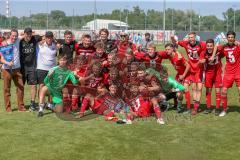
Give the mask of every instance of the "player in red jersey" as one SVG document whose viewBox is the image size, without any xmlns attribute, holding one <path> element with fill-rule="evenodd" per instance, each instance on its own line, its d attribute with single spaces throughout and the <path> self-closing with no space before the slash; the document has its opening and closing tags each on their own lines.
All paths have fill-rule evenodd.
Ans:
<svg viewBox="0 0 240 160">
<path fill-rule="evenodd" d="M 207 108 L 204 113 L 206 113 L 207 114 L 212 112 L 211 107 L 211 94 L 213 86 L 214 84 L 216 96 L 216 106 L 215 115 L 219 115 L 220 112 L 219 107 L 220 109 L 221 97 L 222 78 L 222 67 L 220 51 L 216 53 L 213 62 L 211 59 L 211 61 L 209 60 L 211 57 L 213 53 L 214 49 L 214 40 L 212 39 L 208 39 L 206 42 L 206 51 L 205 55 L 206 59 L 205 70 L 205 78 L 206 96 L 206 102 Z"/>
<path fill-rule="evenodd" d="M 226 62 L 223 79 L 223 84 L 221 97 L 223 110 L 219 115 L 221 117 L 225 116 L 227 113 L 227 91 L 229 87 L 230 89 L 235 81 L 239 92 L 240 94 L 240 46 L 235 44 L 235 41 L 236 33 L 232 31 L 228 31 L 227 36 L 227 44 L 223 45 L 219 45 L 217 48 L 221 55 L 226 57 Z M 216 50 L 214 50 L 214 52 L 211 58 L 211 60 L 213 60 L 216 53 Z"/>
<path fill-rule="evenodd" d="M 95 51 L 95 49 L 93 45 L 92 46 L 91 36 L 87 34 L 86 34 L 82 36 L 82 43 L 76 43 L 75 46 L 76 55 L 80 55 L 93 56 L 93 55 Z"/>
<path fill-rule="evenodd" d="M 109 68 L 109 74 L 106 81 L 104 83 L 107 88 L 110 88 L 108 87 L 112 84 L 116 85 L 118 89 L 117 88 L 117 93 L 116 93 L 119 98 L 123 98 L 123 85 L 121 77 L 120 77 L 118 69 L 115 67 L 111 67 L 113 68 Z"/>
<path fill-rule="evenodd" d="M 103 84 L 104 80 L 104 79 L 101 73 L 101 68 L 102 68 L 100 63 L 94 63 L 92 67 L 92 74 L 82 79 L 84 80 L 79 79 L 81 80 L 80 81 L 84 82 L 83 87 L 80 87 L 80 91 L 85 92 L 86 95 L 84 97 L 82 101 L 82 104 L 79 115 L 78 114 L 77 118 L 80 118 L 85 115 L 84 114 L 85 110 L 88 108 L 90 103 L 92 103 L 93 98 L 96 96 L 96 90 L 99 85 Z"/>
<path fill-rule="evenodd" d="M 203 69 L 204 69 L 203 65 L 205 62 L 205 57 L 204 57 L 206 49 L 206 45 L 204 42 L 200 41 L 196 41 L 196 34 L 195 32 L 192 32 L 188 33 L 188 41 L 177 41 L 173 35 L 171 38 L 173 43 L 175 43 L 183 47 L 186 51 L 189 59 L 190 69 L 190 82 L 188 83 L 192 83 L 193 100 L 194 104 L 194 108 L 192 111 L 192 115 L 196 115 L 199 107 L 200 105 L 201 94 L 203 85 Z M 186 96 L 189 99 L 186 101 L 190 101 L 190 92 L 185 92 Z M 190 109 L 189 107 L 187 113 L 190 113 Z"/>
<path fill-rule="evenodd" d="M 92 59 L 92 63 L 95 63 L 97 61 L 101 63 L 103 65 L 106 63 L 107 59 L 107 54 L 105 52 L 105 47 L 104 43 L 100 42 L 97 42 L 94 46 L 96 50 L 96 51 L 93 56 Z"/>
<path fill-rule="evenodd" d="M 162 117 L 160 107 L 158 103 L 155 98 L 160 92 L 161 87 L 160 86 L 156 77 L 152 75 L 150 75 L 144 70 L 147 69 L 143 66 L 141 64 L 138 68 L 137 75 L 140 96 L 142 97 L 141 100 L 143 101 L 149 99 L 147 100 L 151 101 L 151 106 L 155 114 L 157 119 L 157 123 L 161 124 L 165 124 L 165 123 Z M 147 104 L 143 105 L 146 110 L 146 105 Z"/>
<path fill-rule="evenodd" d="M 176 77 L 175 75 L 175 80 L 176 80 L 184 85 L 186 94 L 185 93 L 186 99 L 186 104 L 188 109 L 190 109 L 190 105 L 191 105 L 190 101 L 188 97 L 189 89 L 189 85 L 188 80 L 190 76 L 189 69 L 190 71 L 190 66 L 188 62 L 185 59 L 183 55 L 174 49 L 174 45 L 170 43 L 169 43 L 165 45 L 165 51 L 161 52 L 159 52 L 159 54 L 162 58 L 163 59 L 169 59 L 171 63 L 177 72 Z M 177 99 L 174 99 L 174 106 L 177 107 Z M 186 82 L 185 80 L 186 78 Z"/>
<path fill-rule="evenodd" d="M 189 76 L 190 65 L 189 64 L 185 59 L 183 55 L 177 51 L 174 50 L 174 45 L 169 43 L 165 45 L 165 51 L 163 52 L 159 52 L 159 54 L 162 58 L 163 59 L 169 59 L 169 60 L 177 72 L 175 79 L 180 82 L 184 82 L 184 79 Z"/>
<path fill-rule="evenodd" d="M 123 59 L 125 55 L 126 50 L 129 48 L 131 48 L 133 51 L 133 53 L 137 52 L 137 50 L 135 44 L 134 44 L 130 41 L 129 40 L 129 35 L 127 33 L 123 32 L 121 32 L 120 35 L 121 38 L 120 41 L 116 42 L 118 52 L 117 52 L 120 59 Z"/>
<path fill-rule="evenodd" d="M 147 68 L 152 68 L 158 70 L 156 71 L 160 71 L 161 67 L 162 57 L 158 55 L 161 53 L 156 52 L 156 46 L 153 44 L 149 44 L 147 47 L 147 51 L 145 55 L 142 57 L 141 58 L 144 62 L 145 63 Z"/>
<path fill-rule="evenodd" d="M 63 98 L 64 108 L 65 112 L 76 111 L 78 110 L 78 106 L 79 98 L 81 93 L 79 90 L 78 85 L 77 87 L 75 86 L 70 82 L 68 82 L 63 90 L 62 89 L 63 94 Z M 73 63 L 69 67 L 80 80 L 82 83 L 83 81 L 83 79 L 88 75 L 90 71 L 90 67 L 89 65 L 90 59 L 86 59 L 88 58 L 84 55 L 79 55 L 74 58 Z"/>
<path fill-rule="evenodd" d="M 152 111 L 151 110 L 151 104 L 149 100 L 150 99 L 145 98 L 140 95 L 139 94 L 139 86 L 134 84 L 135 85 L 131 85 L 130 90 L 131 93 L 130 96 L 125 98 L 126 102 L 130 107 L 131 115 L 132 115 L 132 119 L 136 118 L 134 117 L 139 117 L 144 118 L 142 117 L 147 117 L 151 116 Z"/>
</svg>

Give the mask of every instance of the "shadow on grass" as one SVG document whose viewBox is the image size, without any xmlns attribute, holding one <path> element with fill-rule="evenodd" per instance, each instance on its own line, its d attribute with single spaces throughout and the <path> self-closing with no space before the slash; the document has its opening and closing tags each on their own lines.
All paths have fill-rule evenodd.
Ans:
<svg viewBox="0 0 240 160">
<path fill-rule="evenodd" d="M 228 108 L 228 112 L 236 112 L 240 113 L 240 107 L 235 105 L 230 106 Z"/>
<path fill-rule="evenodd" d="M 58 118 L 65 121 L 85 121 L 95 119 L 101 116 L 102 115 L 95 114 L 92 112 L 87 112 L 83 117 L 79 118 L 75 118 L 76 114 L 62 113 L 55 113 Z"/>
</svg>

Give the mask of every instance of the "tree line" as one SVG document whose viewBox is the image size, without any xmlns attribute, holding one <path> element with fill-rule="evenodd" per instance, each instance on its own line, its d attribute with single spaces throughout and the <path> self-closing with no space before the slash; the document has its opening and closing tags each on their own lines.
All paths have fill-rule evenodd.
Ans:
<svg viewBox="0 0 240 160">
<path fill-rule="evenodd" d="M 166 21 L 165 22 L 167 30 L 186 31 L 190 31 L 190 23 L 191 25 L 191 30 L 196 31 L 221 31 L 234 30 L 234 12 L 235 14 L 235 31 L 240 31 L 240 10 L 234 10 L 233 8 L 229 8 L 227 11 L 223 12 L 223 19 L 219 19 L 214 15 L 202 16 L 192 10 L 185 11 L 167 8 L 165 13 L 166 17 Z M 49 14 L 43 13 L 32 14 L 29 16 L 18 17 L 14 16 L 8 18 L 5 16 L 0 14 L 0 28 L 10 28 L 15 27 L 19 29 L 31 26 L 34 29 L 74 29 L 79 29 L 83 26 L 88 22 L 94 19 L 94 14 L 85 15 L 81 16 L 77 15 L 67 16 L 64 11 L 58 10 L 52 10 Z M 99 19 L 103 19 L 120 20 L 124 22 L 128 22 L 131 28 L 137 30 L 151 29 L 158 30 L 163 29 L 163 11 L 159 11 L 151 9 L 147 10 L 146 12 L 138 6 L 134 6 L 131 10 L 126 9 L 122 10 L 116 9 L 110 13 L 98 14 L 95 16 Z"/>
</svg>

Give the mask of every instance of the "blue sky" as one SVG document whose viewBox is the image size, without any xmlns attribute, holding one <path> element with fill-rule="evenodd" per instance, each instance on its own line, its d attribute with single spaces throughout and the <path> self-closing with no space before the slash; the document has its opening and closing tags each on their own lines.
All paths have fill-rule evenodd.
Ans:
<svg viewBox="0 0 240 160">
<path fill-rule="evenodd" d="M 94 0 L 85 1 L 87 0 L 71 0 L 67 1 L 61 0 L 45 0 L 10 0 L 11 15 L 19 17 L 22 16 L 29 16 L 30 12 L 35 13 L 47 12 L 47 3 L 48 5 L 49 11 L 59 9 L 57 10 L 62 10 L 68 15 L 72 15 L 74 9 L 76 15 L 82 15 L 89 14 L 93 13 L 94 9 Z M 132 7 L 138 5 L 142 9 L 146 10 L 148 9 L 163 10 L 163 0 L 121 0 L 122 1 L 116 0 L 96 0 L 97 8 L 97 13 L 109 13 L 115 9 L 126 9 L 124 8 L 132 9 Z M 217 0 L 192 0 L 192 9 L 198 12 L 202 15 L 215 15 L 219 18 L 223 18 L 221 13 L 225 11 L 229 8 L 234 6 L 236 9 L 240 9 L 240 0 L 233 0 L 227 1 L 221 0 L 215 1 Z M 166 8 L 171 8 L 183 10 L 191 10 L 191 0 L 166 0 Z M 0 13 L 5 15 L 5 0 L 0 0 Z"/>
</svg>

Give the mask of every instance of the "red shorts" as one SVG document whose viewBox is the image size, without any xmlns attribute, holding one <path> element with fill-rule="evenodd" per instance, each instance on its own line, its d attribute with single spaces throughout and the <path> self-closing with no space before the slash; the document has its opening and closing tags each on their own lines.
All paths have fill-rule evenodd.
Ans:
<svg viewBox="0 0 240 160">
<path fill-rule="evenodd" d="M 215 88 L 221 88 L 222 86 L 222 71 L 223 70 L 219 69 L 215 72 L 205 72 L 205 87 L 210 88 L 214 87 L 213 86 L 213 84 Z"/>
<path fill-rule="evenodd" d="M 204 79 L 203 72 L 202 70 L 198 72 L 190 72 L 189 76 L 187 76 L 184 80 L 185 83 L 203 83 Z"/>
<path fill-rule="evenodd" d="M 103 115 L 103 114 L 107 109 L 108 111 L 108 107 L 105 105 L 104 104 L 102 100 L 96 99 L 94 97 L 94 103 L 92 107 L 91 106 L 92 111 L 96 114 Z"/>
<path fill-rule="evenodd" d="M 225 73 L 223 77 L 223 87 L 227 88 L 231 88 L 235 80 L 237 87 L 240 87 L 240 75 L 236 73 L 237 74 L 229 74 Z"/>
<path fill-rule="evenodd" d="M 142 103 L 141 101 L 140 107 L 136 110 L 136 109 L 132 111 L 137 114 L 138 117 L 147 117 L 151 116 L 152 110 L 151 111 L 151 106 L 149 102 L 144 102 Z"/>
<path fill-rule="evenodd" d="M 178 74 L 175 76 L 175 80 L 179 82 L 180 83 L 184 83 L 186 78 L 188 81 L 189 79 L 190 74 L 188 72 L 187 74 L 183 80 L 179 80 L 179 79 L 180 74 Z M 186 82 L 187 84 L 187 81 Z"/>
</svg>

